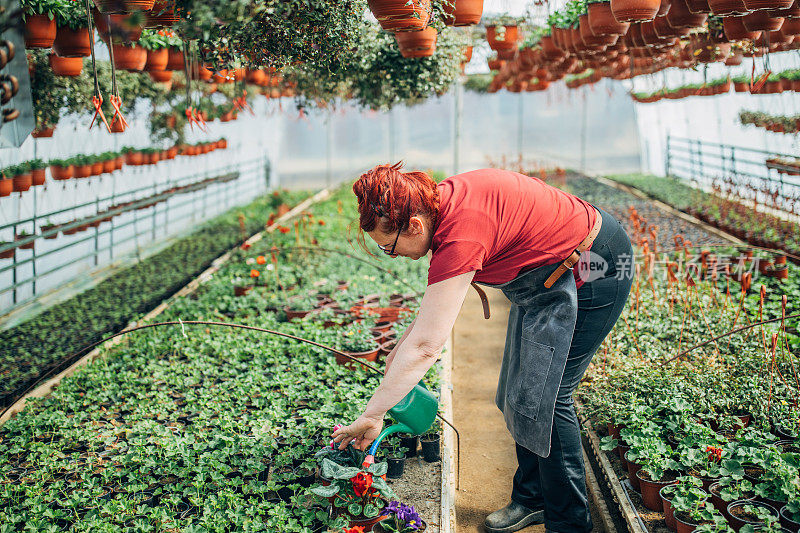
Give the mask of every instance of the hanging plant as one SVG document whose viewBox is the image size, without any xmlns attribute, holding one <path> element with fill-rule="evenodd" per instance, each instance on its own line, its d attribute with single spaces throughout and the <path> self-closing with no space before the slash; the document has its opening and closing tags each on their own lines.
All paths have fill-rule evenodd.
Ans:
<svg viewBox="0 0 800 533">
<path fill-rule="evenodd" d="M 49 64 L 54 74 L 58 76 L 75 77 L 81 75 L 83 64 L 83 57 L 62 57 L 54 53 L 50 53 L 48 57 L 49 59 Z"/>
<path fill-rule="evenodd" d="M 169 30 L 160 29 L 162 30 L 144 30 L 138 42 L 146 51 L 147 57 L 144 70 L 149 72 L 158 71 L 164 71 L 167 66 L 169 57 L 170 37 L 168 34 L 175 35 Z"/>
<path fill-rule="evenodd" d="M 61 4 L 60 8 L 55 13 L 55 19 L 57 27 L 56 37 L 53 44 L 54 51 L 61 57 L 85 57 L 90 56 L 91 52 L 90 36 L 88 30 L 86 11 L 83 2 L 68 1 Z"/>
<path fill-rule="evenodd" d="M 60 0 L 20 0 L 20 7 L 23 13 L 25 46 L 29 49 L 36 48 L 50 48 L 56 36 L 56 25 L 55 16 L 56 12 L 63 8 Z"/>
</svg>

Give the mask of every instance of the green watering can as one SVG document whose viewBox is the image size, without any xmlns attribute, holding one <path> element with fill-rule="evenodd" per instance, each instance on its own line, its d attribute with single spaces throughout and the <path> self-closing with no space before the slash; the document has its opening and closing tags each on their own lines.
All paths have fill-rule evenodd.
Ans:
<svg viewBox="0 0 800 533">
<path fill-rule="evenodd" d="M 380 443 L 388 436 L 394 433 L 402 432 L 414 435 L 420 435 L 429 429 L 433 423 L 438 412 L 438 400 L 425 386 L 421 380 L 405 397 L 387 412 L 399 423 L 387 427 L 382 431 L 369 448 L 363 467 L 366 468 L 374 462 L 374 456 Z"/>
</svg>

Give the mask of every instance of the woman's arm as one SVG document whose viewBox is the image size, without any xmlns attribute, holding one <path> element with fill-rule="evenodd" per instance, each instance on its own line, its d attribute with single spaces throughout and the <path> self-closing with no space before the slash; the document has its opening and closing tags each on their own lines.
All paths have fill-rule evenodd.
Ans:
<svg viewBox="0 0 800 533">
<path fill-rule="evenodd" d="M 384 378 L 370 400 L 361 416 L 349 426 L 342 427 L 333 434 L 334 441 L 340 443 L 340 449 L 344 449 L 352 440 L 358 449 L 365 449 L 380 433 L 386 412 L 404 398 L 421 379 L 438 358 L 453 327 L 475 272 L 473 271 L 430 285 L 426 290 L 415 325 L 404 339 L 398 344 L 391 366 L 387 368 Z"/>
<path fill-rule="evenodd" d="M 412 331 L 416 322 L 416 316 L 414 319 L 406 329 L 403 334 L 394 347 L 386 357 L 385 363 L 386 371 L 390 367 L 393 360 L 398 350 L 405 340 L 409 335 Z"/>
</svg>

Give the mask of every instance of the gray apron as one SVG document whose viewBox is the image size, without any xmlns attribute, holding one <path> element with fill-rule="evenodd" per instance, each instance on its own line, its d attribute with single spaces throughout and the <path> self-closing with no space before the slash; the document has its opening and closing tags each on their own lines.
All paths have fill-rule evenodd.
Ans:
<svg viewBox="0 0 800 533">
<path fill-rule="evenodd" d="M 571 344 L 577 316 L 577 288 L 571 269 L 561 275 L 551 288 L 544 288 L 544 282 L 560 263 L 542 266 L 525 272 L 508 282 L 500 285 L 481 284 L 501 289 L 512 304 L 509 319 L 504 353 L 495 401 L 499 409 L 503 412 L 507 427 L 516 443 L 542 457 L 549 457 L 555 403 Z"/>
</svg>

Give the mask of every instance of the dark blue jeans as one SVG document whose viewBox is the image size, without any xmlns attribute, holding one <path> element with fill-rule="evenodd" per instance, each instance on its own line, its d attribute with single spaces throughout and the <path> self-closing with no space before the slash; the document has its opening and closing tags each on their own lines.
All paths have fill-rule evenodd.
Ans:
<svg viewBox="0 0 800 533">
<path fill-rule="evenodd" d="M 578 301 L 577 320 L 567 361 L 556 401 L 552 430 L 550 456 L 543 458 L 517 444 L 516 449 L 518 467 L 513 480 L 512 500 L 532 509 L 543 509 L 546 530 L 560 533 L 578 533 L 592 531 L 592 524 L 586 492 L 585 474 L 579 425 L 573 402 L 573 394 L 595 353 L 618 319 L 626 303 L 633 279 L 633 253 L 630 241 L 623 227 L 612 215 L 600 209 L 603 219 L 602 227 L 590 250 L 605 261 L 608 267 L 603 276 L 583 284 L 577 291 Z M 569 272 L 562 275 L 573 275 Z"/>
</svg>

